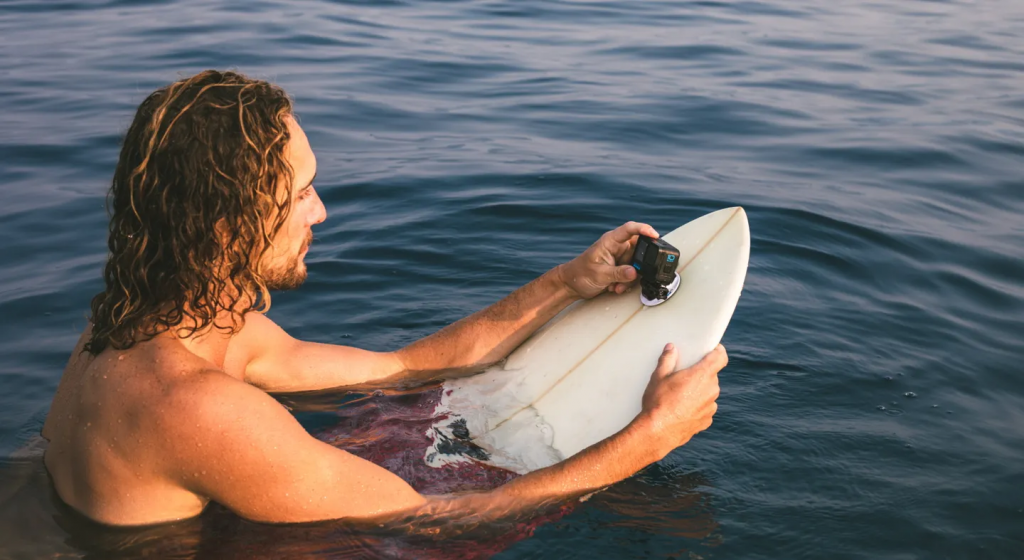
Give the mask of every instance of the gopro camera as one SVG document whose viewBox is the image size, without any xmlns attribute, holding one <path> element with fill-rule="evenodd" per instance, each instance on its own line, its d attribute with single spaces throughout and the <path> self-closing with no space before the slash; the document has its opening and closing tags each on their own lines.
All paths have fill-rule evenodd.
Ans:
<svg viewBox="0 0 1024 560">
<path fill-rule="evenodd" d="M 666 300 L 671 294 L 670 286 L 676 281 L 676 270 L 679 263 L 679 250 L 670 244 L 662 240 L 640 235 L 637 241 L 631 264 L 638 272 L 643 298 L 651 301 Z"/>
</svg>

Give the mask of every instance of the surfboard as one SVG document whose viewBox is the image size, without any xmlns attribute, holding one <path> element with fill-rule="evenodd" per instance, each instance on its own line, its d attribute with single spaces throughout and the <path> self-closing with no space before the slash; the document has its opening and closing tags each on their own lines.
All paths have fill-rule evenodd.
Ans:
<svg viewBox="0 0 1024 560">
<path fill-rule="evenodd" d="M 680 250 L 680 287 L 670 299 L 654 308 L 640 304 L 639 286 L 621 295 L 607 293 L 572 305 L 531 336 L 502 362 L 475 376 L 445 381 L 435 415 L 439 419 L 427 432 L 432 441 L 425 454 L 426 463 L 436 468 L 453 462 L 478 461 L 522 474 L 555 464 L 623 429 L 640 411 L 642 396 L 665 343 L 673 342 L 679 350 L 677 368 L 686 368 L 696 363 L 719 343 L 736 307 L 746 274 L 750 247 L 749 225 L 743 208 L 732 207 L 704 215 L 662 237 Z"/>
</svg>

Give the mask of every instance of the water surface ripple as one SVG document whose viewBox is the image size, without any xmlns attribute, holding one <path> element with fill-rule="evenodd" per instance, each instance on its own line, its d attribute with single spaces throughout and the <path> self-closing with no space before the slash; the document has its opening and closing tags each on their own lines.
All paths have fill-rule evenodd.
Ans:
<svg viewBox="0 0 1024 560">
<path fill-rule="evenodd" d="M 1023 558 L 1024 546 L 1024 377 L 1021 370 L 1024 301 L 1024 5 L 1020 1 L 598 1 L 480 0 L 452 2 L 113 0 L 0 0 L 0 389 L 0 557 L 211 557 L 792 558 Z M 721 206 L 744 205 L 750 217 L 753 242 L 747 286 L 725 340 L 731 354 L 714 427 L 658 464 L 565 513 L 529 527 L 500 527 L 442 542 L 353 530 L 343 525 L 267 528 L 215 510 L 185 524 L 121 534 L 85 525 L 53 501 L 45 475 L 24 447 L 39 430 L 64 363 L 83 324 L 105 254 L 104 194 L 133 108 L 154 88 L 207 67 L 230 68 L 275 81 L 289 90 L 319 159 L 319 185 L 329 215 L 309 253 L 310 279 L 302 289 L 276 297 L 271 316 L 298 337 L 393 350 L 482 307 L 583 249 L 602 231 L 632 218 L 666 230 Z M 347 443 L 371 450 L 401 429 L 417 395 L 335 396 L 290 403 L 312 431 L 380 417 L 387 421 Z"/>
</svg>

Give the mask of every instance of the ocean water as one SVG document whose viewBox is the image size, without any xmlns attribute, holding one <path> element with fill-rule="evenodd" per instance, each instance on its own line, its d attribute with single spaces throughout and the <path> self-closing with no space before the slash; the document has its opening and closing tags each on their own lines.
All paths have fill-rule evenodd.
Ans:
<svg viewBox="0 0 1024 560">
<path fill-rule="evenodd" d="M 377 557 L 434 558 L 1024 558 L 1024 4 L 1018 0 L 518 1 L 209 1 L 0 0 L 0 558 L 82 557 L 323 558 Z M 266 528 L 218 511 L 172 527 L 115 531 L 87 525 L 56 503 L 31 442 L 41 427 L 61 371 L 85 320 L 105 256 L 105 197 L 123 133 L 138 103 L 154 88 L 205 68 L 236 69 L 288 89 L 319 160 L 318 188 L 329 213 L 308 256 L 310 279 L 300 290 L 276 295 L 270 316 L 299 338 L 379 349 L 395 349 L 485 306 L 582 250 L 604 231 L 632 218 L 667 231 L 706 212 L 735 204 L 747 208 L 753 241 L 746 287 L 724 341 L 730 353 L 714 426 L 655 466 L 565 511 L 523 525 L 490 527 L 439 540 L 329 524 Z M 376 454 L 423 395 L 328 395 L 287 401 L 308 428 L 344 438 L 348 427 L 372 425 L 346 443 Z"/>
</svg>

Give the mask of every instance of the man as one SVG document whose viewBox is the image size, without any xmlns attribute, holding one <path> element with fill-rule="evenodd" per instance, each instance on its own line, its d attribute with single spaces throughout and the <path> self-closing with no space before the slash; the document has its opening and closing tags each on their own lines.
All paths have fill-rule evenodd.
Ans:
<svg viewBox="0 0 1024 560">
<path fill-rule="evenodd" d="M 67 365 L 41 435 L 50 442 L 44 459 L 61 499 L 97 522 L 118 525 L 150 524 L 196 516 L 211 499 L 247 518 L 267 522 L 296 522 L 335 518 L 370 519 L 420 511 L 507 509 L 603 488 L 660 459 L 710 425 L 718 392 L 717 372 L 727 363 L 721 346 L 695 367 L 673 373 L 676 351 L 667 345 L 645 393 L 642 413 L 624 430 L 563 462 L 525 476 L 489 492 L 452 497 L 422 496 L 392 473 L 311 437 L 285 408 L 266 393 L 431 379 L 446 371 L 480 369 L 499 360 L 571 302 L 607 291 L 624 292 L 637 275 L 626 263 L 638 234 L 658 236 L 648 224 L 628 223 L 604 235 L 581 256 L 550 271 L 494 305 L 395 352 L 377 352 L 295 340 L 262 314 L 270 305 L 269 290 L 295 288 L 306 278 L 304 258 L 312 238 L 311 227 L 325 220 L 325 209 L 313 186 L 317 163 L 285 93 L 273 85 L 228 72 L 207 71 L 157 90 L 142 103 L 126 136 L 111 188 L 112 211 L 104 291 L 93 299 L 91 320 Z"/>
</svg>

